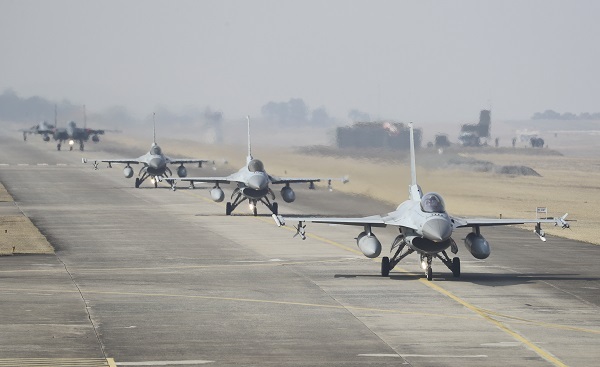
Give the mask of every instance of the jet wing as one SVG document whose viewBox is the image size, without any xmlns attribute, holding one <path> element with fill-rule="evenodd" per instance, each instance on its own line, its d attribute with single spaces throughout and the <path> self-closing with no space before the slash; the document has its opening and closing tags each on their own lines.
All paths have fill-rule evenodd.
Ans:
<svg viewBox="0 0 600 367">
<path fill-rule="evenodd" d="M 534 223 L 552 223 L 563 228 L 568 228 L 569 226 L 566 220 L 567 213 L 563 216 L 558 218 L 522 219 L 500 219 L 478 218 L 470 218 L 450 217 L 454 222 L 454 228 L 486 226 L 497 226 L 521 224 Z"/>
<path fill-rule="evenodd" d="M 232 182 L 238 182 L 233 180 L 229 177 L 186 177 L 182 178 L 174 177 L 163 178 L 172 185 L 178 181 L 195 182 L 217 183 L 221 183 L 228 184 Z"/>
<path fill-rule="evenodd" d="M 214 161 L 201 159 L 173 159 L 169 158 L 168 161 L 171 164 L 186 164 L 197 163 L 199 167 L 202 167 L 203 162 L 204 163 L 208 163 L 212 162 L 214 165 Z"/>
<path fill-rule="evenodd" d="M 96 168 L 99 162 L 108 163 L 109 165 L 113 163 L 126 164 L 138 164 L 143 163 L 138 159 L 103 159 L 105 160 L 99 159 L 89 160 L 86 158 L 82 158 L 82 163 L 88 163 L 88 161 L 92 161 Z"/>
<path fill-rule="evenodd" d="M 330 224 L 361 226 L 368 225 L 376 227 L 386 227 L 387 224 L 383 216 L 376 215 L 365 217 L 347 217 L 349 218 L 340 217 L 285 217 L 273 215 L 274 219 L 279 226 L 285 225 L 286 220 L 301 222 L 323 223 Z"/>
<path fill-rule="evenodd" d="M 279 184 L 302 183 L 311 183 L 323 181 L 327 181 L 331 184 L 331 181 L 340 181 L 345 184 L 345 183 L 349 182 L 348 177 L 336 178 L 285 178 L 274 176 L 269 175 L 270 180 L 272 184 Z"/>
</svg>

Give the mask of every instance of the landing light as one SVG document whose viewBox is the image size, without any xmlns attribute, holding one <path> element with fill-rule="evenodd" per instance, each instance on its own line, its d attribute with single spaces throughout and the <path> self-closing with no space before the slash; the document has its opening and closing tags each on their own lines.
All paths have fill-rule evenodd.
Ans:
<svg viewBox="0 0 600 367">
<path fill-rule="evenodd" d="M 153 185 L 155 183 L 155 179 L 153 178 L 151 178 L 150 181 Z"/>
<path fill-rule="evenodd" d="M 421 261 L 421 266 L 424 271 L 427 267 L 427 262 L 424 260 Z"/>
<path fill-rule="evenodd" d="M 252 210 L 254 210 L 255 206 L 253 203 L 250 203 L 249 205 L 249 209 Z"/>
<path fill-rule="evenodd" d="M 75 141 L 74 143 L 74 140 L 69 140 L 69 145 L 72 145 L 70 146 L 74 145 Z"/>
</svg>

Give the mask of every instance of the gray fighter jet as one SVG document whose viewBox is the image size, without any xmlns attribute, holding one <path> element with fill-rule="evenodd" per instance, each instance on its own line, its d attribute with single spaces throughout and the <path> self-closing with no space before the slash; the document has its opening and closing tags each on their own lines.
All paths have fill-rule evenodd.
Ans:
<svg viewBox="0 0 600 367">
<path fill-rule="evenodd" d="M 226 207 L 226 215 L 230 215 L 243 201 L 248 201 L 250 209 L 256 217 L 257 213 L 257 203 L 260 202 L 266 206 L 273 214 L 278 214 L 278 203 L 275 202 L 275 196 L 268 184 L 280 184 L 285 185 L 280 192 L 282 197 L 285 202 L 290 203 L 294 201 L 296 197 L 294 191 L 289 185 L 293 183 L 309 183 L 309 188 L 314 189 L 314 183 L 323 180 L 320 178 L 282 178 L 270 175 L 265 171 L 264 164 L 259 160 L 254 158 L 251 152 L 250 119 L 247 115 L 248 129 L 248 154 L 246 160 L 246 165 L 237 172 L 225 177 L 204 177 L 170 178 L 165 179 L 172 185 L 172 189 L 175 190 L 177 181 L 185 181 L 190 182 L 190 187 L 194 188 L 194 182 L 199 182 L 214 183 L 215 185 L 210 192 L 211 198 L 216 202 L 222 202 L 224 199 L 224 193 L 219 184 L 228 184 L 233 183 L 238 184 L 231 196 L 232 202 L 227 202 Z M 330 189 L 332 180 L 340 180 L 344 183 L 348 182 L 348 178 L 326 178 Z"/>
<path fill-rule="evenodd" d="M 135 180 L 135 188 L 138 188 L 148 177 L 156 189 L 158 182 L 167 177 L 173 174 L 167 164 L 177 164 L 181 165 L 177 169 L 177 173 L 179 177 L 187 177 L 187 170 L 184 163 L 197 163 L 198 167 L 202 167 L 202 163 L 215 162 L 204 159 L 176 159 L 170 158 L 162 153 L 162 150 L 156 142 L 156 135 L 154 127 L 153 142 L 149 152 L 137 158 L 131 159 L 107 159 L 91 160 L 95 169 L 97 169 L 100 162 L 108 163 L 108 167 L 112 169 L 112 163 L 126 164 L 123 173 L 126 178 L 130 178 L 135 174 L 130 164 L 141 164 L 145 165 L 140 170 Z M 83 164 L 88 162 L 88 158 L 82 158 Z"/>
<path fill-rule="evenodd" d="M 35 125 L 28 129 L 20 129 L 19 131 L 23 133 L 23 140 L 26 141 L 27 139 L 27 135 L 33 134 L 37 134 L 41 135 L 43 140 L 47 142 L 50 140 L 50 136 L 54 134 L 55 130 L 55 125 L 50 124 L 46 121 L 43 121 Z"/>
<path fill-rule="evenodd" d="M 451 236 L 455 228 L 472 227 L 472 232 L 467 235 L 464 241 L 469 252 L 477 259 L 486 259 L 490 254 L 490 245 L 480 232 L 480 227 L 531 223 L 535 223 L 535 233 L 545 242 L 545 236 L 540 223 L 550 223 L 569 229 L 566 219 L 567 214 L 559 218 L 545 219 L 502 219 L 462 218 L 449 215 L 446 211 L 443 198 L 440 194 L 431 192 L 424 195 L 416 180 L 416 174 L 413 129 L 411 122 L 410 129 L 411 185 L 409 187 L 409 199 L 398 206 L 396 210 L 387 214 L 356 218 L 299 217 L 289 219 L 298 221 L 296 236 L 306 239 L 305 230 L 306 222 L 360 226 L 365 229 L 356 237 L 358 247 L 366 257 L 375 258 L 380 255 L 382 247 L 380 242 L 372 231 L 374 227 L 396 226 L 400 232 L 391 245 L 390 253 L 394 252 L 393 257 L 382 257 L 381 276 L 388 276 L 390 271 L 405 257 L 414 252 L 420 255 L 421 264 L 428 280 L 432 280 L 432 261 L 434 257 L 440 259 L 452 272 L 455 277 L 460 277 L 460 259 L 456 257 L 450 259 L 446 251 L 449 247 L 453 254 L 458 253 L 458 248 Z M 282 216 L 272 215 L 278 227 L 286 224 Z"/>
</svg>

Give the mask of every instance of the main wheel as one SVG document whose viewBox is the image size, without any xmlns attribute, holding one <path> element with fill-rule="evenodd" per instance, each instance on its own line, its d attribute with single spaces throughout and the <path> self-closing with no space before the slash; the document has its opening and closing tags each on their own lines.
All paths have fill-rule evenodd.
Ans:
<svg viewBox="0 0 600 367">
<path fill-rule="evenodd" d="M 61 149 L 61 144 L 59 144 L 61 143 L 57 144 L 57 150 L 60 151 Z"/>
<path fill-rule="evenodd" d="M 278 215 L 278 203 L 275 203 L 275 201 L 272 205 L 273 210 L 273 214 Z"/>
<path fill-rule="evenodd" d="M 256 216 L 257 216 L 257 206 L 258 205 L 254 204 L 253 209 L 253 215 Z"/>
<path fill-rule="evenodd" d="M 79 151 L 84 151 L 84 146 L 82 143 L 79 148 L 81 150 Z"/>
<path fill-rule="evenodd" d="M 385 277 L 389 276 L 390 268 L 390 262 L 388 257 L 384 257 L 382 258 L 381 267 L 381 274 L 384 278 Z"/>
<path fill-rule="evenodd" d="M 232 211 L 232 207 L 231 202 L 227 202 L 226 205 L 226 214 L 227 216 L 231 215 Z"/>
<path fill-rule="evenodd" d="M 430 281 L 432 280 L 432 269 L 433 268 L 429 267 L 427 269 L 427 280 Z"/>
<path fill-rule="evenodd" d="M 135 181 L 135 188 L 139 188 L 140 184 L 140 182 L 139 178 L 136 178 Z"/>
<path fill-rule="evenodd" d="M 452 261 L 452 272 L 454 277 L 460 277 L 461 272 L 460 267 L 460 260 L 458 257 L 454 257 Z"/>
<path fill-rule="evenodd" d="M 154 187 L 157 188 L 158 186 L 158 181 L 155 177 L 154 182 Z"/>
<path fill-rule="evenodd" d="M 73 146 L 70 146 L 69 149 L 71 152 L 73 150 Z"/>
</svg>

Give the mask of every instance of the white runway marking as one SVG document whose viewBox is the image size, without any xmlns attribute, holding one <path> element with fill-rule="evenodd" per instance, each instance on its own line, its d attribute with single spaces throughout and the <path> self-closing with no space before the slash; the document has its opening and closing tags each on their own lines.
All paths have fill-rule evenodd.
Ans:
<svg viewBox="0 0 600 367">
<path fill-rule="evenodd" d="M 210 363 L 214 363 L 216 361 L 200 360 L 186 360 L 182 361 L 154 361 L 132 362 L 114 362 L 118 366 L 164 366 L 183 365 L 206 364 Z"/>
<path fill-rule="evenodd" d="M 400 354 L 402 355 L 394 354 L 360 354 L 357 356 L 366 357 L 392 357 L 396 358 L 405 357 L 412 357 L 433 358 L 487 358 L 487 355 L 438 355 L 416 354 Z"/>
<path fill-rule="evenodd" d="M 29 164 L 25 163 L 21 163 L 17 164 L 17 166 L 29 166 Z"/>
</svg>

